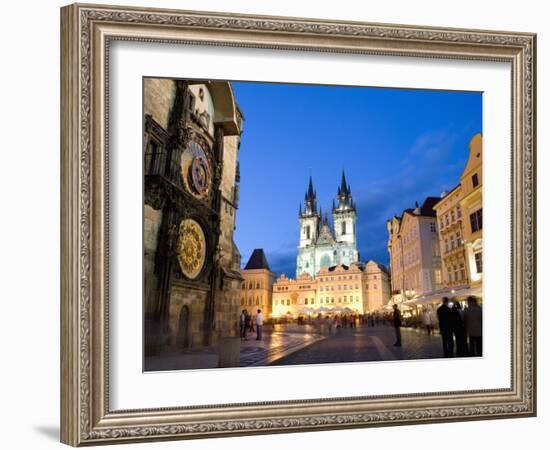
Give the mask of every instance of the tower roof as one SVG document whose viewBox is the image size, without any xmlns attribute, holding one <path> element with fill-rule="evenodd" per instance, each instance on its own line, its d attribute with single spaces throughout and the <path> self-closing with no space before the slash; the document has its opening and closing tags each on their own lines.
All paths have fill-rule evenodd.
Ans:
<svg viewBox="0 0 550 450">
<path fill-rule="evenodd" d="M 335 205 L 333 200 L 333 213 L 355 210 L 355 205 L 352 198 L 351 190 L 351 186 L 347 182 L 344 170 L 342 170 L 342 176 L 340 185 L 338 187 L 337 201 L 337 205 Z"/>
<path fill-rule="evenodd" d="M 269 266 L 263 248 L 258 248 L 253 251 L 245 267 L 245 270 L 264 269 L 271 271 Z"/>
<path fill-rule="evenodd" d="M 341 184 L 339 188 L 339 193 L 346 194 L 348 193 L 348 185 L 346 181 L 344 170 L 343 169 L 342 174 Z"/>
<path fill-rule="evenodd" d="M 311 199 L 315 197 L 316 196 L 313 187 L 312 179 L 311 174 L 309 178 L 309 183 L 307 193 L 307 199 Z"/>
</svg>

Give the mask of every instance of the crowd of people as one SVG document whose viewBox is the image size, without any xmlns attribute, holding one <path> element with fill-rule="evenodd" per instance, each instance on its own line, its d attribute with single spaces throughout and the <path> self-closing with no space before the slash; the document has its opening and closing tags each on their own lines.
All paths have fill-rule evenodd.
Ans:
<svg viewBox="0 0 550 450">
<path fill-rule="evenodd" d="M 256 340 L 262 340 L 263 321 L 263 315 L 260 309 L 257 310 L 257 314 L 253 317 L 246 309 L 243 309 L 240 316 L 239 321 L 240 336 L 241 340 L 248 340 L 248 333 L 254 333 L 256 330 Z"/>
<path fill-rule="evenodd" d="M 420 315 L 416 316 L 428 335 L 432 335 L 438 327 L 441 336 L 444 356 L 449 357 L 482 356 L 482 309 L 475 297 L 468 297 L 466 309 L 459 301 L 454 302 L 445 296 L 436 311 L 430 306 L 424 307 Z M 298 324 L 324 325 L 328 326 L 331 332 L 349 328 L 350 329 L 356 328 L 358 324 L 369 327 L 373 327 L 381 325 L 392 325 L 395 331 L 395 347 L 402 347 L 401 329 L 404 323 L 398 304 L 393 304 L 393 311 L 389 314 L 376 313 L 360 314 L 351 313 L 326 316 L 321 315 L 298 319 Z M 240 340 L 248 340 L 248 335 L 255 332 L 257 340 L 262 340 L 262 333 L 264 322 L 263 313 L 259 308 L 254 316 L 244 308 L 239 316 Z"/>
<path fill-rule="evenodd" d="M 451 302 L 448 297 L 443 297 L 441 305 L 437 308 L 436 315 L 429 306 L 421 314 L 421 321 L 428 335 L 432 335 L 437 325 L 442 339 L 444 357 L 451 357 L 482 356 L 482 310 L 476 298 L 472 296 L 467 298 L 467 307 L 463 308 L 460 302 Z M 396 340 L 394 346 L 402 347 L 401 335 L 402 316 L 397 304 L 394 304 L 392 318 Z"/>
<path fill-rule="evenodd" d="M 482 310 L 475 297 L 469 297 L 467 300 L 467 308 L 462 308 L 461 302 L 452 302 L 446 297 L 444 297 L 441 305 L 437 310 L 437 314 L 443 346 L 443 352 L 445 357 L 482 356 Z"/>
</svg>

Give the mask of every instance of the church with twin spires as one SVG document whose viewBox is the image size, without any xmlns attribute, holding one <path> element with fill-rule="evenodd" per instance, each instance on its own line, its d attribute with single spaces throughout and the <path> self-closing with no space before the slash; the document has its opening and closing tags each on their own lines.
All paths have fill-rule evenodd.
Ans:
<svg viewBox="0 0 550 450">
<path fill-rule="evenodd" d="M 317 208 L 317 195 L 310 175 L 308 188 L 305 194 L 304 205 L 300 204 L 299 213 L 300 234 L 296 270 L 296 278 L 305 273 L 314 278 L 321 269 L 343 264 L 347 266 L 359 262 L 359 253 L 357 249 L 356 228 L 356 222 L 357 214 L 355 204 L 352 199 L 351 188 L 347 182 L 343 171 L 342 178 L 337 193 L 337 202 L 333 200 L 332 211 L 333 227 L 330 225 L 327 212 L 323 216 L 322 207 Z"/>
</svg>

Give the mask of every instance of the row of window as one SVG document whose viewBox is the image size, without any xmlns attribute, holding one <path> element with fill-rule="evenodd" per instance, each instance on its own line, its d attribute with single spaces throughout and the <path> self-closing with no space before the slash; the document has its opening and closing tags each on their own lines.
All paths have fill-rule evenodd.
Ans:
<svg viewBox="0 0 550 450">
<path fill-rule="evenodd" d="M 335 291 L 334 286 L 325 286 L 327 287 L 320 286 L 319 290 L 322 291 Z M 348 290 L 348 285 L 346 284 L 342 285 L 338 285 L 337 287 L 337 290 Z M 355 284 L 355 289 L 359 289 L 359 285 L 357 284 Z M 353 285 L 349 285 L 349 289 L 353 289 Z"/>
<path fill-rule="evenodd" d="M 242 306 L 249 305 L 260 305 L 263 303 L 263 299 L 261 299 L 257 297 L 254 301 L 254 299 L 250 298 L 247 300 L 244 298 L 241 299 L 241 304 Z"/>
<path fill-rule="evenodd" d="M 320 297 L 320 304 L 339 303 L 346 303 L 359 302 L 359 296 L 345 296 L 336 298 L 336 303 L 334 297 Z M 292 299 L 283 299 L 274 301 L 275 306 L 287 306 L 299 304 L 310 305 L 315 305 L 315 298 L 305 298 L 302 303 L 302 300 Z"/>
<path fill-rule="evenodd" d="M 456 232 L 455 234 L 451 234 L 448 238 L 445 239 L 444 244 L 445 252 L 448 252 L 455 249 L 456 248 L 463 246 L 463 242 L 461 238 L 460 232 Z"/>
<path fill-rule="evenodd" d="M 461 207 L 457 206 L 456 207 L 450 210 L 450 212 L 447 212 L 444 216 L 440 218 L 440 229 L 443 229 L 462 217 Z"/>
<path fill-rule="evenodd" d="M 343 296 L 343 300 L 342 301 L 342 297 L 338 297 L 336 303 L 346 303 L 359 302 L 359 296 L 354 296 L 356 297 L 350 296 Z M 332 297 L 321 297 L 320 299 L 320 303 L 322 304 L 335 303 L 335 299 Z"/>
<path fill-rule="evenodd" d="M 253 282 L 248 282 L 248 290 L 249 289 L 259 289 L 263 288 L 263 283 L 258 281 L 254 284 Z M 247 285 L 246 281 L 245 283 L 244 281 L 242 284 L 242 289 L 246 289 Z"/>
<path fill-rule="evenodd" d="M 453 282 L 462 281 L 466 280 L 466 274 L 465 270 L 464 263 L 460 263 L 457 265 L 455 265 L 447 267 L 447 274 L 449 282 Z"/>
<path fill-rule="evenodd" d="M 319 281 L 324 282 L 333 281 L 337 279 L 339 281 L 348 279 L 350 280 L 355 279 L 359 279 L 359 275 L 350 275 L 348 276 L 344 275 L 342 276 L 329 276 L 321 277 L 320 276 Z M 376 278 L 376 274 L 374 277 Z"/>
</svg>

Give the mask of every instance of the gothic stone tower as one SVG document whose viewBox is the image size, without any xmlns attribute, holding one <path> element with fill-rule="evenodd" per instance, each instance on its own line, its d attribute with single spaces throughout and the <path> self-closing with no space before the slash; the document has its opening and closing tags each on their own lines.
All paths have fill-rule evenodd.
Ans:
<svg viewBox="0 0 550 450">
<path fill-rule="evenodd" d="M 315 254 L 313 246 L 317 239 L 320 228 L 321 216 L 317 209 L 317 200 L 316 191 L 314 190 L 311 176 L 310 175 L 308 188 L 305 195 L 303 211 L 300 203 L 299 214 L 300 235 L 296 274 L 297 278 L 303 272 L 312 272 L 315 264 Z"/>
<path fill-rule="evenodd" d="M 338 204 L 333 206 L 333 212 L 332 210 L 335 232 L 335 237 L 338 242 L 344 242 L 356 246 L 356 219 L 357 217 L 355 205 L 352 198 L 351 189 L 350 185 L 346 183 L 345 173 L 342 171 L 342 177 L 341 184 L 338 189 Z"/>
<path fill-rule="evenodd" d="M 317 210 L 317 196 L 310 176 L 308 189 L 305 196 L 305 209 L 300 205 L 299 215 L 300 233 L 296 270 L 296 278 L 305 273 L 312 277 L 316 277 L 318 271 L 323 267 L 328 267 L 341 264 L 349 265 L 359 261 L 359 254 L 357 250 L 356 229 L 356 208 L 352 198 L 350 186 L 346 182 L 345 175 L 342 173 L 342 182 L 338 189 L 338 204 L 333 203 L 333 212 L 334 231 L 330 226 L 327 214 L 323 216 L 321 209 Z"/>
<path fill-rule="evenodd" d="M 238 202 L 239 172 L 237 158 L 242 126 L 242 117 L 228 82 L 206 82 L 147 78 L 144 82 L 144 262 L 145 350 L 146 356 L 168 348 L 179 349 L 215 344 L 221 337 L 235 335 L 241 287 L 240 266 L 240 255 L 233 241 L 233 233 Z"/>
</svg>

